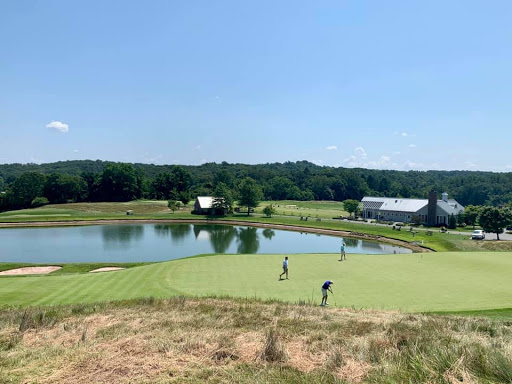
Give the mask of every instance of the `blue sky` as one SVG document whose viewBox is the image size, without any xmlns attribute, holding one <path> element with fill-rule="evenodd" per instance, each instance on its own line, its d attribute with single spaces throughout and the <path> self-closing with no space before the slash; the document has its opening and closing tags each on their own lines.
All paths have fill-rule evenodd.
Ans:
<svg viewBox="0 0 512 384">
<path fill-rule="evenodd" d="M 259 163 L 307 160 L 321 165 L 386 169 L 455 169 L 512 171 L 510 152 L 512 113 L 512 30 L 510 1 L 257 1 L 16 1 L 0 1 L 0 163 L 49 162 L 74 159 L 95 159 L 162 164 L 200 164 L 206 162 Z"/>
</svg>

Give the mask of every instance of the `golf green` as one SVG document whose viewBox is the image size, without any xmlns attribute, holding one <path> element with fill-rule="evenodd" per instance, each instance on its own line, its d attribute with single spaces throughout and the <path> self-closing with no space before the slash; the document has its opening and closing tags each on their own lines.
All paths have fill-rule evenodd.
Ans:
<svg viewBox="0 0 512 384">
<path fill-rule="evenodd" d="M 133 298 L 147 296 L 165 297 L 177 295 L 203 296 L 208 295 L 223 295 L 280 300 L 294 302 L 301 300 L 319 303 L 321 298 L 320 288 L 325 279 L 333 280 L 335 297 L 328 298 L 331 305 L 360 308 L 397 309 L 411 312 L 428 311 L 455 311 L 512 308 L 512 252 L 451 252 L 439 253 L 388 255 L 348 255 L 348 261 L 339 262 L 337 254 L 309 254 L 289 255 L 290 280 L 278 280 L 284 255 L 215 255 L 190 258 L 132 268 L 127 270 L 94 274 L 85 274 L 14 277 L 0 277 L 0 305 L 41 305 L 91 302 Z"/>
</svg>

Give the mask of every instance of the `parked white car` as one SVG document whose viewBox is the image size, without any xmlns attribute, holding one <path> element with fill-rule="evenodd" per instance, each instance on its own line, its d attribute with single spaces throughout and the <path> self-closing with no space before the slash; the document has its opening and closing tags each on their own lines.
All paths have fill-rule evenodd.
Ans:
<svg viewBox="0 0 512 384">
<path fill-rule="evenodd" d="M 481 240 L 485 239 L 485 232 L 482 230 L 475 230 L 472 232 L 471 239 L 477 240 Z"/>
</svg>

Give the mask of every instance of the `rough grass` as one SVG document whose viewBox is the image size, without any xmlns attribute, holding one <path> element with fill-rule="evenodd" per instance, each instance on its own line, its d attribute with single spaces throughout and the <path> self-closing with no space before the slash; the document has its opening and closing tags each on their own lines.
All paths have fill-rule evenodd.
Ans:
<svg viewBox="0 0 512 384">
<path fill-rule="evenodd" d="M 65 304 L 128 299 L 147 296 L 166 297 L 185 295 L 192 296 L 206 296 L 219 295 L 281 300 L 289 302 L 320 302 L 320 285 L 327 279 L 333 279 L 335 296 L 329 295 L 331 306 L 336 302 L 339 306 L 361 308 L 396 309 L 413 312 L 487 310 L 491 309 L 510 308 L 512 257 L 511 253 L 472 253 L 453 252 L 441 253 L 382 255 L 347 255 L 347 261 L 339 262 L 337 254 L 306 254 L 288 255 L 290 260 L 290 280 L 279 280 L 283 255 L 218 255 L 188 258 L 127 269 L 120 271 L 97 274 L 71 274 L 40 276 L 12 277 L 5 276 L 0 278 L 0 304 L 21 305 L 25 306 Z"/>
<path fill-rule="evenodd" d="M 464 317 L 405 314 L 398 312 L 361 311 L 356 310 L 237 299 L 193 299 L 178 297 L 169 300 L 149 298 L 128 301 L 57 307 L 42 307 L 25 310 L 13 308 L 0 309 L 0 382 L 75 383 L 126 383 L 130 382 L 177 383 L 213 382 L 218 383 L 362 383 L 512 383 L 512 328 L 510 322 Z"/>
</svg>

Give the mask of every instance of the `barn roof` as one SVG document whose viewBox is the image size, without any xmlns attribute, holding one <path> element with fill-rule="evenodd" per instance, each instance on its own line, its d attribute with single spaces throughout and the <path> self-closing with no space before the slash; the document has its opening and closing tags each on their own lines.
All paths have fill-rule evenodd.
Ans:
<svg viewBox="0 0 512 384">
<path fill-rule="evenodd" d="M 373 209 L 385 211 L 412 212 L 416 212 L 428 205 L 428 199 L 391 198 L 383 197 L 364 197 L 362 201 L 364 209 Z M 452 214 L 456 215 L 465 208 L 454 199 L 450 199 L 447 201 L 441 200 L 437 200 L 437 206 L 447 213 L 448 215 Z"/>
<path fill-rule="evenodd" d="M 211 196 L 198 196 L 197 199 L 197 201 L 201 209 L 208 209 L 212 208 L 214 198 Z"/>
<path fill-rule="evenodd" d="M 379 209 L 385 211 L 416 212 L 428 204 L 428 200 L 424 199 L 393 198 L 379 197 L 365 197 L 362 199 L 363 207 L 367 209 Z"/>
</svg>

